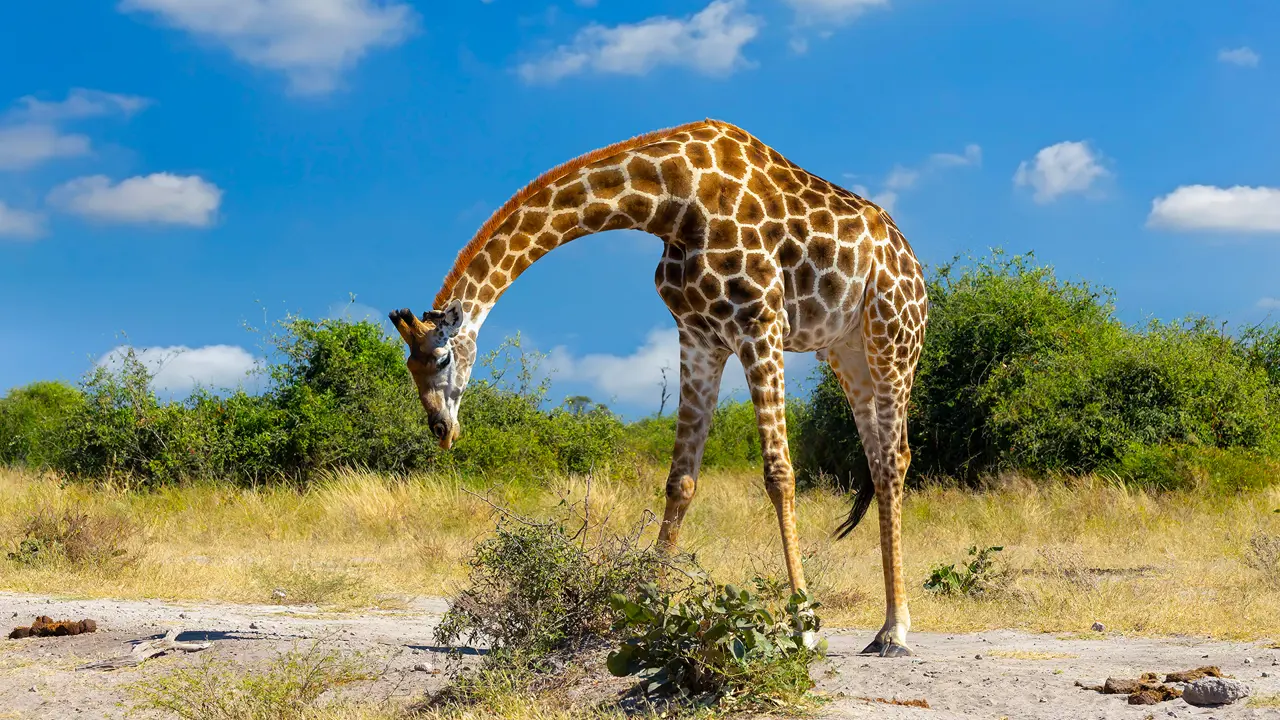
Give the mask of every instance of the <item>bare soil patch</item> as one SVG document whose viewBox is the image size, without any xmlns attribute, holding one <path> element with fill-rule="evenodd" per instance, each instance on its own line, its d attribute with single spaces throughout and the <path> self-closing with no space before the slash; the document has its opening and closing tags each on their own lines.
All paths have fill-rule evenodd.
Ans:
<svg viewBox="0 0 1280 720">
<path fill-rule="evenodd" d="M 29 623 L 36 616 L 95 618 L 98 631 L 81 635 L 0 640 L 0 718 L 124 718 L 135 702 L 128 686 L 212 659 L 231 660 L 248 668 L 319 641 L 344 653 L 361 653 L 377 668 L 376 677 L 341 691 L 379 702 L 408 704 L 445 683 L 446 649 L 433 646 L 432 633 L 447 604 L 438 598 L 410 601 L 406 610 L 334 614 L 306 606 L 243 605 L 149 601 L 67 600 L 0 592 L 0 620 L 12 626 Z M 1193 637 L 1138 638 L 1098 634 L 1072 637 L 1004 630 L 962 634 L 918 632 L 911 635 L 916 658 L 882 659 L 857 654 L 871 633 L 865 629 L 831 631 L 827 658 L 813 667 L 818 692 L 831 699 L 817 713 L 824 718 L 1177 718 L 1280 718 L 1280 708 L 1251 706 L 1249 700 L 1223 708 L 1194 708 L 1178 698 L 1149 706 L 1130 705 L 1123 694 L 1101 694 L 1076 685 L 1100 685 L 1108 678 L 1136 678 L 1147 672 L 1162 676 L 1211 665 L 1249 685 L 1257 699 L 1280 695 L 1280 652 L 1268 642 L 1240 643 Z M 157 656 L 138 666 L 114 671 L 76 671 L 78 666 L 122 655 L 139 642 L 158 639 L 173 628 L 182 628 L 179 640 L 212 642 L 205 652 Z M 582 683 L 590 685 L 602 679 L 585 672 Z M 131 717 L 160 717 L 151 712 Z"/>
</svg>

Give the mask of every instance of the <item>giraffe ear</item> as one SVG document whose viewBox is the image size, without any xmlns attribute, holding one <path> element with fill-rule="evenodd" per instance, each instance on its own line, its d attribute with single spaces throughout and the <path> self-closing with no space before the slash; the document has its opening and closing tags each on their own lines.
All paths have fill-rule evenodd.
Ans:
<svg viewBox="0 0 1280 720">
<path fill-rule="evenodd" d="M 457 333 L 460 328 L 463 321 L 464 315 L 462 304 L 459 299 L 453 299 L 444 309 L 441 313 L 441 318 L 438 326 L 447 337 L 451 337 Z"/>
</svg>

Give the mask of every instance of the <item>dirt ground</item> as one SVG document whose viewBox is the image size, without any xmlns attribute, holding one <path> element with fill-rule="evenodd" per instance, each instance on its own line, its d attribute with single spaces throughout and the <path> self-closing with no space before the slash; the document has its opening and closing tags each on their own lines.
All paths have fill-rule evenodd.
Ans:
<svg viewBox="0 0 1280 720">
<path fill-rule="evenodd" d="M 1219 718 L 1280 718 L 1280 651 L 1261 643 L 1229 643 L 1190 637 L 1130 638 L 1099 634 L 1083 637 L 1060 637 L 1003 630 L 969 634 L 911 633 L 916 658 L 882 659 L 857 655 L 872 633 L 864 629 L 828 631 L 829 657 L 813 668 L 819 691 L 833 699 L 819 711 L 822 718 Z M 371 698 L 412 698 L 438 686 L 444 678 L 414 666 L 445 668 L 444 648 L 433 647 L 432 632 L 446 605 L 442 599 L 417 600 L 405 611 L 357 614 L 324 613 L 305 607 L 167 603 L 156 601 L 54 600 L 39 596 L 0 593 L 0 619 L 7 629 L 45 614 L 57 619 L 93 618 L 99 631 L 87 635 L 0 641 L 0 718 L 123 718 L 134 703 L 127 686 L 214 657 L 249 664 L 320 641 L 344 651 L 364 651 L 382 670 L 379 679 L 362 684 L 357 691 Z M 1249 700 L 1223 708 L 1195 708 L 1179 699 L 1152 706 L 1130 706 L 1123 695 L 1103 695 L 1077 687 L 1076 682 L 1099 684 L 1109 676 L 1134 677 L 1145 671 L 1163 673 L 1194 668 L 1212 664 L 1252 687 L 1253 697 L 1271 697 L 1270 707 L 1251 707 Z M 126 654 L 137 641 L 157 638 L 174 627 L 182 629 L 181 640 L 211 640 L 213 647 L 199 654 L 155 657 L 139 667 L 107 672 L 75 670 L 78 665 Z M 931 709 L 887 704 L 875 700 L 926 700 Z"/>
</svg>

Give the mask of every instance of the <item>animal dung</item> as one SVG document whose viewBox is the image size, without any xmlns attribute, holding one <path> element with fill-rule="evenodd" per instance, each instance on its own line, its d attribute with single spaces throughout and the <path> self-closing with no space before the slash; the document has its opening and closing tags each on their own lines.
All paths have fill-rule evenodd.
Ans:
<svg viewBox="0 0 1280 720">
<path fill-rule="evenodd" d="M 18 626 L 11 631 L 8 637 L 14 639 L 33 637 L 62 636 L 76 635 L 95 632 L 97 628 L 96 622 L 91 619 L 75 620 L 62 620 L 56 621 L 47 616 L 38 616 L 30 626 Z"/>
</svg>

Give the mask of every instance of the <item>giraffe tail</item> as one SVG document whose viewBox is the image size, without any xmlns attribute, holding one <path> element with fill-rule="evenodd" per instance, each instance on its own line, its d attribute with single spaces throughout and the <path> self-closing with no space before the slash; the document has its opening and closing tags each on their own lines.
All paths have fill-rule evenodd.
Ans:
<svg viewBox="0 0 1280 720">
<path fill-rule="evenodd" d="M 865 455 L 861 455 L 860 471 L 854 474 L 860 480 L 854 492 L 854 502 L 848 516 L 835 531 L 836 539 L 842 539 L 856 528 L 867 512 L 875 496 L 875 490 L 874 485 Z"/>
</svg>

